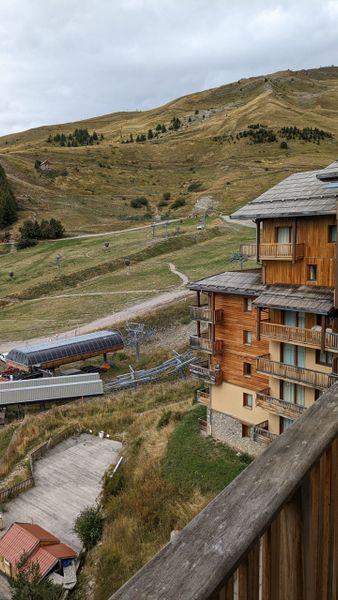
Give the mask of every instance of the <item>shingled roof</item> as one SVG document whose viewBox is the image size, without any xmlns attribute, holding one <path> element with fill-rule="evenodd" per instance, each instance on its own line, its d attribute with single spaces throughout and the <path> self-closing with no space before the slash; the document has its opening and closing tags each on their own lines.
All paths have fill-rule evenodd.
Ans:
<svg viewBox="0 0 338 600">
<path fill-rule="evenodd" d="M 338 187 L 337 180 L 338 162 L 337 160 L 324 169 L 293 174 L 232 214 L 231 218 L 235 219 L 252 220 L 260 218 L 269 218 L 336 214 L 336 200 L 338 196 Z"/>
<path fill-rule="evenodd" d="M 234 271 L 226 271 L 192 283 L 188 286 L 191 290 L 200 291 L 206 291 L 217 292 L 225 294 L 239 294 L 245 296 L 256 296 L 266 288 L 261 281 L 261 269 L 256 270 Z"/>
<path fill-rule="evenodd" d="M 329 288 L 320 288 L 308 287 L 304 285 L 299 286 L 277 285 L 269 286 L 253 301 L 254 305 L 264 308 L 271 308 L 285 310 L 291 310 L 327 315 L 334 307 L 333 291 Z"/>
</svg>

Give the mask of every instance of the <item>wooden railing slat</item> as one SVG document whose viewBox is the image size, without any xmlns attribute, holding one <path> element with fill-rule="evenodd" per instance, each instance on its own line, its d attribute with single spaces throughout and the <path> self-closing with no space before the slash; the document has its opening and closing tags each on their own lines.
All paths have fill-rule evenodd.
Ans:
<svg viewBox="0 0 338 600">
<path fill-rule="evenodd" d="M 169 543 L 111 598 L 115 600 L 206 600 L 219 593 L 234 573 L 238 573 L 234 596 L 239 600 L 251 600 L 249 593 L 257 594 L 257 550 L 260 539 L 264 534 L 270 536 L 265 544 L 265 552 L 269 552 L 269 558 L 263 553 L 261 565 L 269 564 L 269 574 L 261 577 L 262 600 L 322 600 L 322 590 L 328 590 L 324 600 L 333 600 L 332 591 L 336 587 L 334 565 L 330 558 L 334 553 L 328 526 L 333 519 L 332 508 L 333 474 L 330 448 L 337 436 L 338 388 L 336 383 L 261 454 L 179 533 L 174 543 Z M 310 576 L 315 591 L 312 595 L 308 580 Z M 250 558 L 254 547 L 255 559 Z M 248 580 L 255 583 L 248 588 Z"/>
</svg>

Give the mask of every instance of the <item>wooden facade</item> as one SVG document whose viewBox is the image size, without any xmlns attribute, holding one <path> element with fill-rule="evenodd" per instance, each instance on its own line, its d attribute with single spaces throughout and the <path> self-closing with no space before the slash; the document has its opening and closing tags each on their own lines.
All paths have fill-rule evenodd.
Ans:
<svg viewBox="0 0 338 600">
<path fill-rule="evenodd" d="M 268 342 L 264 340 L 258 341 L 256 335 L 256 326 L 257 318 L 256 309 L 253 308 L 251 312 L 246 311 L 245 298 L 237 295 L 227 295 L 215 294 L 215 310 L 223 310 L 223 320 L 215 324 L 215 338 L 222 341 L 222 352 L 215 355 L 212 359 L 212 364 L 219 363 L 221 366 L 223 381 L 237 385 L 254 391 L 258 391 L 267 385 L 268 381 L 267 377 L 257 373 L 256 366 L 256 360 L 259 355 L 268 351 L 269 346 Z M 249 363 L 251 366 L 251 375 L 244 374 L 244 363 Z M 252 341 L 250 345 L 246 343 L 244 338 L 245 332 L 249 332 L 252 337 Z"/>
<path fill-rule="evenodd" d="M 262 454 L 236 478 L 169 543 L 116 592 L 111 596 L 112 600 L 335 600 L 337 596 L 337 543 L 338 529 L 337 508 L 338 474 L 337 468 L 338 452 L 337 427 L 338 385 L 329 390 Z"/>
<path fill-rule="evenodd" d="M 261 256 L 263 264 L 264 281 L 267 285 L 280 284 L 286 284 L 309 285 L 335 287 L 336 257 L 336 244 L 330 241 L 330 227 L 336 224 L 336 216 L 318 216 L 311 218 L 285 219 L 265 219 L 262 224 L 261 239 L 261 244 L 276 244 L 278 232 L 278 228 L 285 228 L 289 227 L 291 236 L 295 236 L 295 245 L 303 244 L 303 257 L 297 259 L 297 253 L 294 261 L 279 260 L 276 256 L 274 261 L 268 260 L 264 261 L 265 256 Z M 309 277 L 309 265 L 315 265 L 317 269 L 317 276 L 315 281 L 311 281 Z"/>
</svg>

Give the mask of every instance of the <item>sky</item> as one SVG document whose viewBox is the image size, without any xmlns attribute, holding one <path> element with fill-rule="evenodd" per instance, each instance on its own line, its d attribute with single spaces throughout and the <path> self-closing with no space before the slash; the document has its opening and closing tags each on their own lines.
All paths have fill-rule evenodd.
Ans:
<svg viewBox="0 0 338 600">
<path fill-rule="evenodd" d="M 278 70 L 307 68 L 338 64 L 338 0 L 70 0 L 0 0 L 0 135 L 46 124 L 67 122 L 116 111 L 152 108 L 185 94 L 217 86 L 249 76 L 270 73 Z"/>
</svg>

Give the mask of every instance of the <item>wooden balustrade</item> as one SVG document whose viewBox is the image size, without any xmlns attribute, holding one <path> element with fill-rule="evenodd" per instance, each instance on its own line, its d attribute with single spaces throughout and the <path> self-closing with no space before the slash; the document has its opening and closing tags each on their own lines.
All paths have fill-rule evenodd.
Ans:
<svg viewBox="0 0 338 600">
<path fill-rule="evenodd" d="M 325 393 L 236 478 L 171 541 L 113 595 L 111 600 L 335 600 L 337 592 L 337 552 L 336 547 L 338 532 L 337 508 L 338 472 L 337 468 L 338 452 L 337 430 L 338 384 Z"/>
<path fill-rule="evenodd" d="M 286 400 L 277 398 L 270 395 L 270 390 L 266 389 L 256 393 L 256 404 L 262 408 L 268 411 L 278 415 L 284 416 L 288 418 L 294 419 L 298 417 L 306 410 L 304 406 L 287 401 Z"/>
<path fill-rule="evenodd" d="M 223 348 L 223 341 L 217 339 L 213 341 L 208 335 L 194 335 L 190 337 L 190 345 L 192 349 L 204 351 L 212 354 L 216 353 L 221 353 Z"/>
<path fill-rule="evenodd" d="M 294 342 L 302 345 L 316 347 L 320 348 L 322 341 L 322 333 L 320 330 L 289 326 L 284 325 L 267 321 L 261 321 L 260 326 L 260 333 L 262 338 L 268 339 L 272 339 L 285 342 Z M 338 334 L 331 332 L 325 332 L 325 349 L 331 351 L 338 351 Z"/>
<path fill-rule="evenodd" d="M 223 310 L 219 309 L 213 310 L 207 306 L 190 306 L 190 315 L 191 319 L 196 320 L 203 321 L 211 323 L 216 323 L 220 322 L 223 318 Z"/>
<path fill-rule="evenodd" d="M 304 244 L 302 243 L 293 245 L 292 243 L 259 243 L 259 258 L 262 260 L 298 260 L 304 257 Z M 255 257 L 257 254 L 257 244 L 242 244 L 240 247 L 241 254 L 250 257 Z"/>
<path fill-rule="evenodd" d="M 220 368 L 214 367 L 209 367 L 208 362 L 199 362 L 193 363 L 189 365 L 189 369 L 190 373 L 193 378 L 201 380 L 214 385 L 220 385 L 222 382 L 222 372 Z"/>
<path fill-rule="evenodd" d="M 207 420 L 201 417 L 197 419 L 198 420 L 200 431 L 207 433 L 208 427 Z"/>
<path fill-rule="evenodd" d="M 240 247 L 240 253 L 243 255 L 249 257 L 247 258 L 252 258 L 256 257 L 257 251 L 257 245 L 254 243 L 250 243 L 252 244 L 241 244 Z"/>
<path fill-rule="evenodd" d="M 297 382 L 312 387 L 323 390 L 333 385 L 338 379 L 337 375 L 330 373 L 321 372 L 302 367 L 287 364 L 271 360 L 269 355 L 257 357 L 257 371 L 262 373 L 271 375 L 279 378 Z"/>
<path fill-rule="evenodd" d="M 209 388 L 207 387 L 204 388 L 198 389 L 196 393 L 196 398 L 197 402 L 205 406 L 209 406 L 210 396 Z"/>
</svg>

